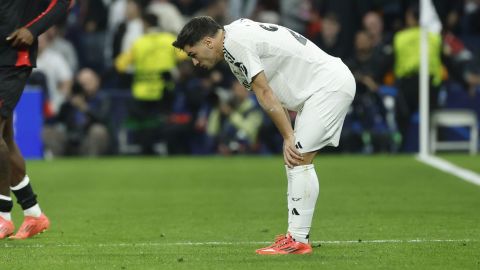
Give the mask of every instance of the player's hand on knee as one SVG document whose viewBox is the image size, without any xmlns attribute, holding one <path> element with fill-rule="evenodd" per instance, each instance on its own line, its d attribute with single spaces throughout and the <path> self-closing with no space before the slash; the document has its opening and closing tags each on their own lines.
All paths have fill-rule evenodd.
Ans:
<svg viewBox="0 0 480 270">
<path fill-rule="evenodd" d="M 283 149 L 284 159 L 285 164 L 290 168 L 292 168 L 299 165 L 303 161 L 303 157 L 301 153 L 296 149 L 295 144 L 293 139 L 291 140 L 285 140 Z"/>
<path fill-rule="evenodd" d="M 27 47 L 31 46 L 34 40 L 33 34 L 27 28 L 23 27 L 19 29 L 18 29 L 11 34 L 5 39 L 9 42 L 10 42 L 11 46 L 17 48 Z"/>
</svg>

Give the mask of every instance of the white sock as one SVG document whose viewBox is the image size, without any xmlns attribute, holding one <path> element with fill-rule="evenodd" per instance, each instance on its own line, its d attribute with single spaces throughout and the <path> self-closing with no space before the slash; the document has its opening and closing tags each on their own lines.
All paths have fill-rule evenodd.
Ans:
<svg viewBox="0 0 480 270">
<path fill-rule="evenodd" d="M 319 187 L 318 178 L 313 164 L 307 165 L 297 166 L 291 169 L 287 168 L 287 176 L 289 183 L 289 189 L 287 199 L 288 199 L 289 215 L 289 222 L 288 231 L 296 241 L 306 243 L 308 243 L 309 234 L 316 202 L 319 192 Z"/>
<path fill-rule="evenodd" d="M 0 217 L 1 217 L 6 220 L 11 221 L 11 213 L 9 212 L 0 212 Z M 12 201 L 11 197 L 3 195 L 0 194 L 0 199 L 3 200 L 8 201 Z"/>
<path fill-rule="evenodd" d="M 292 190 L 291 192 L 292 184 L 292 177 L 289 176 L 289 167 L 286 165 L 285 164 L 287 179 L 287 183 L 288 181 L 287 188 L 287 198 L 288 216 L 288 226 L 287 231 L 288 233 L 288 228 L 290 228 L 292 220 L 292 213 L 291 211 L 292 207 L 291 202 L 291 198 Z"/>
<path fill-rule="evenodd" d="M 24 212 L 24 216 L 28 216 L 39 217 L 41 214 L 42 213 L 38 203 L 33 206 L 23 211 Z"/>
</svg>

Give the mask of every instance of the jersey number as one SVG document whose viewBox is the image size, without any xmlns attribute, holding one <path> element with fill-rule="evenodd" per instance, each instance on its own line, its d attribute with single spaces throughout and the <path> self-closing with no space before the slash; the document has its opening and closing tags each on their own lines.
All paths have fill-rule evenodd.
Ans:
<svg viewBox="0 0 480 270">
<path fill-rule="evenodd" d="M 297 41 L 303 45 L 306 45 L 307 43 L 307 39 L 301 35 L 287 28 L 287 29 L 290 33 Z M 265 30 L 273 32 L 277 31 L 279 28 L 275 26 L 269 25 L 260 24 L 260 27 L 264 29 Z"/>
</svg>

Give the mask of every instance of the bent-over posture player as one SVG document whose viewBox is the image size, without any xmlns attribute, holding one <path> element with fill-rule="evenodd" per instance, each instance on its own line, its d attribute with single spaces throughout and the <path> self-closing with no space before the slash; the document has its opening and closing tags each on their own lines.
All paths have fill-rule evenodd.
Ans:
<svg viewBox="0 0 480 270">
<path fill-rule="evenodd" d="M 261 106 L 273 121 L 284 139 L 283 153 L 288 183 L 287 199 L 288 203 L 288 229 L 286 234 L 278 236 L 272 245 L 255 251 L 259 254 L 304 254 L 313 252 L 309 240 L 309 234 L 319 189 L 318 179 L 312 162 L 319 149 L 329 145 L 338 146 L 344 119 L 355 94 L 355 81 L 352 74 L 340 59 L 330 56 L 304 37 L 289 29 L 278 25 L 261 23 L 246 19 L 241 19 L 223 27 L 209 17 L 195 17 L 184 26 L 173 45 L 185 51 L 192 59 L 194 65 L 209 69 L 219 62 L 225 60 L 238 80 L 249 90 L 253 90 Z M 287 110 L 296 111 L 297 115 L 293 130 Z"/>
</svg>

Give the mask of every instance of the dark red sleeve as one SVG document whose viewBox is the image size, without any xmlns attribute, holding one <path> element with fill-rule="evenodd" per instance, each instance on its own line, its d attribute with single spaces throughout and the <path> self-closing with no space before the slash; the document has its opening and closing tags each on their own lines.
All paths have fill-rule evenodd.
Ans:
<svg viewBox="0 0 480 270">
<path fill-rule="evenodd" d="M 25 27 L 31 31 L 34 36 L 40 35 L 66 15 L 67 12 L 74 0 L 50 0 L 50 3 L 47 8 L 34 19 L 26 24 Z"/>
</svg>

